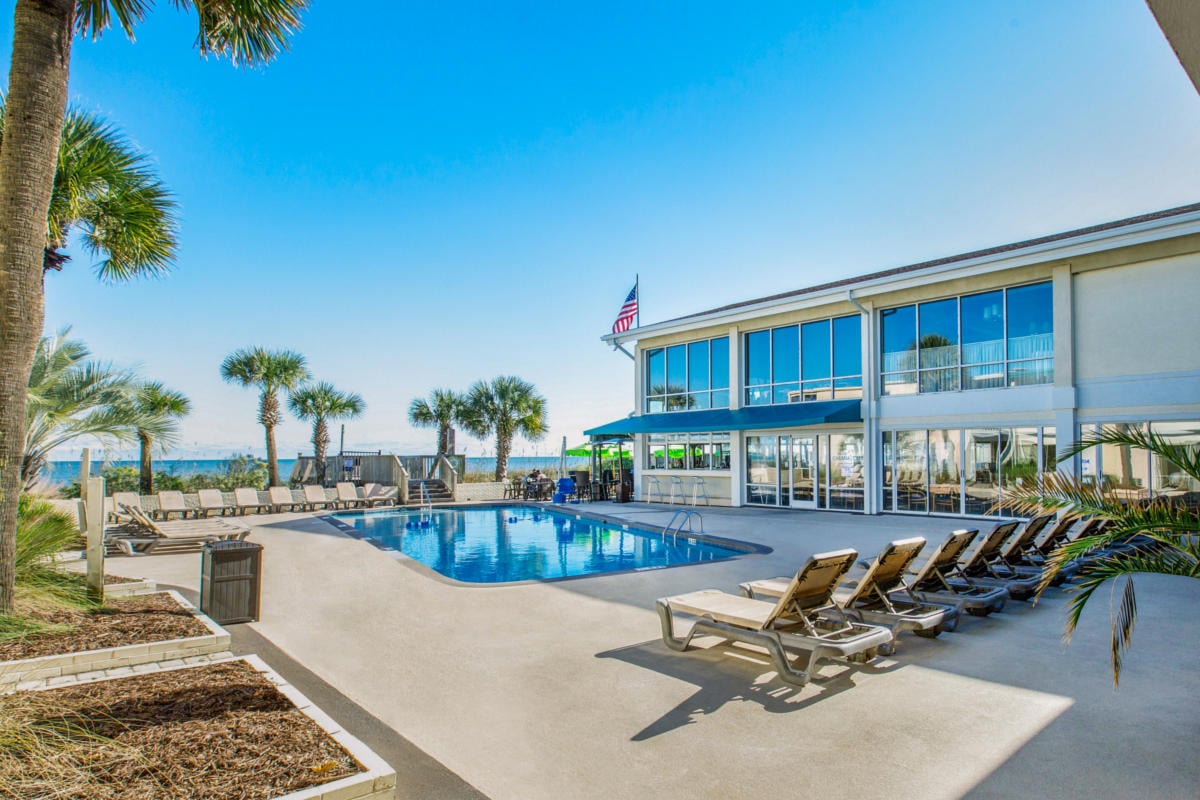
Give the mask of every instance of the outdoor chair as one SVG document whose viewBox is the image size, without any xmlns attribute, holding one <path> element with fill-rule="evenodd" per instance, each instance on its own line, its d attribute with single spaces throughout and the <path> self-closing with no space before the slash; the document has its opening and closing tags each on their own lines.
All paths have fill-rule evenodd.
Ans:
<svg viewBox="0 0 1200 800">
<path fill-rule="evenodd" d="M 843 582 L 833 594 L 833 600 L 849 617 L 858 621 L 888 627 L 896 638 L 902 630 L 910 630 L 921 637 L 934 638 L 944 630 L 955 630 L 959 614 L 955 606 L 925 602 L 916 596 L 905 582 L 906 573 L 925 545 L 926 540 L 920 536 L 907 539 L 893 541 L 866 566 L 866 571 L 855 580 Z M 740 584 L 739 589 L 744 597 L 755 598 L 759 597 L 780 598 L 787 589 L 789 578 L 774 578 Z"/>
<path fill-rule="evenodd" d="M 261 502 L 258 490 L 251 488 L 236 488 L 234 492 L 235 498 L 235 508 L 237 513 L 245 514 L 252 510 L 256 512 L 260 512 L 264 509 L 270 510 L 270 504 Z"/>
<path fill-rule="evenodd" d="M 119 510 L 124 506 L 143 510 L 141 504 L 140 496 L 134 492 L 114 492 L 111 497 L 112 505 L 108 513 L 108 522 L 122 522 L 129 519 L 128 514 L 124 514 Z"/>
<path fill-rule="evenodd" d="M 223 494 L 220 490 L 210 489 L 203 489 L 198 492 L 199 507 L 194 513 L 198 519 L 202 514 L 206 519 L 212 512 L 217 511 L 223 516 L 227 513 L 234 510 L 233 507 L 227 505 L 224 500 Z"/>
<path fill-rule="evenodd" d="M 191 552 L 210 542 L 225 540 L 242 540 L 250 533 L 247 528 L 218 519 L 167 522 L 163 521 L 156 522 L 139 509 L 127 506 L 123 508 L 142 531 L 137 534 L 121 534 L 106 536 L 106 543 L 113 545 L 118 551 L 130 556 L 163 553 Z"/>
<path fill-rule="evenodd" d="M 891 652 L 893 634 L 886 628 L 860 623 L 848 618 L 832 600 L 834 588 L 852 565 L 858 554 L 852 548 L 811 556 L 792 579 L 775 604 L 710 589 L 659 599 L 657 603 L 664 643 L 673 650 L 686 651 L 697 634 L 710 634 L 727 640 L 759 646 L 766 649 L 781 680 L 802 687 L 815 675 L 821 659 L 835 657 L 866 663 L 878 654 Z M 676 637 L 674 627 L 676 613 L 697 617 L 686 637 Z M 791 650 L 809 652 L 809 657 L 802 670 L 794 666 L 786 652 Z"/>
<path fill-rule="evenodd" d="M 1006 589 L 1010 597 L 1019 600 L 1027 599 L 1035 593 L 1039 580 L 1039 575 L 1023 575 L 1003 562 L 1000 555 L 1006 541 L 1015 534 L 1020 524 L 1019 520 L 999 523 L 981 539 L 975 550 L 961 560 L 958 568 L 961 575 L 968 578 L 975 584 L 986 586 L 999 586 Z"/>
<path fill-rule="evenodd" d="M 384 487 L 380 484 L 376 483 L 366 483 L 360 490 L 360 497 L 367 506 L 372 508 L 381 505 L 394 505 L 398 497 L 398 489 L 395 487 Z"/>
<path fill-rule="evenodd" d="M 303 509 L 305 503 L 296 501 L 291 489 L 283 486 L 273 486 L 269 488 L 269 496 L 270 502 L 276 513 L 281 512 L 286 509 L 290 511 L 294 511 L 298 508 Z"/>
<path fill-rule="evenodd" d="M 171 513 L 178 513 L 181 518 L 186 518 L 188 514 L 193 509 L 188 509 L 183 493 L 179 491 L 161 491 L 157 494 L 159 507 L 156 516 L 164 520 L 169 519 Z"/>
<path fill-rule="evenodd" d="M 1004 587 L 978 585 L 961 574 L 958 564 L 961 557 L 978 533 L 977 529 L 953 531 L 916 570 L 909 584 L 911 590 L 922 601 L 953 606 L 974 616 L 984 616 L 1003 609 L 1010 595 Z"/>
<path fill-rule="evenodd" d="M 357 493 L 356 488 L 351 482 L 340 482 L 336 484 L 337 498 L 337 503 L 347 509 L 364 505 L 365 501 L 360 498 Z"/>
<path fill-rule="evenodd" d="M 329 500 L 323 486 L 310 484 L 303 487 L 304 497 L 304 506 L 306 510 L 315 511 L 318 507 L 325 509 L 331 506 L 336 507 L 336 500 Z"/>
</svg>

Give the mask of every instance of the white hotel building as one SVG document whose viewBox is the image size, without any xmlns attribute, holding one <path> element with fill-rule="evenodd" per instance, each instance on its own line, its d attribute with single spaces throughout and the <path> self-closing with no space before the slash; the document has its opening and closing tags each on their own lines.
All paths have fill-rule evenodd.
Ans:
<svg viewBox="0 0 1200 800">
<path fill-rule="evenodd" d="M 604 337 L 635 354 L 634 414 L 586 432 L 594 439 L 623 438 L 633 440 L 635 497 L 642 500 L 667 499 L 672 487 L 690 499 L 698 481 L 714 504 L 815 508 L 865 513 L 981 515 L 1003 502 L 1004 490 L 1056 465 L 1055 453 L 1099 425 L 1147 426 L 1183 441 L 1200 442 L 1200 203 L 725 306 Z M 1167 463 L 1155 463 L 1145 452 L 1109 447 L 1061 464 L 1131 498 L 1199 491 Z"/>
</svg>

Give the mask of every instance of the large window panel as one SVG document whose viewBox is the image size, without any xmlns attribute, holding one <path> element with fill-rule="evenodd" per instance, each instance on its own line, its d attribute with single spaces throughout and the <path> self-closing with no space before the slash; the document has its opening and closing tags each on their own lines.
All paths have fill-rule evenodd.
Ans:
<svg viewBox="0 0 1200 800">
<path fill-rule="evenodd" d="M 1008 370 L 1008 385 L 1013 386 L 1053 383 L 1053 358 L 1054 353 L 1052 283 L 1043 283 L 1008 289 L 1006 294 L 1008 357 L 1010 362 Z"/>
<path fill-rule="evenodd" d="M 961 514 L 961 468 L 960 447 L 961 431 L 954 429 L 929 431 L 929 439 L 928 452 L 929 462 L 931 511 L 939 513 Z"/>
<path fill-rule="evenodd" d="M 729 337 L 722 337 L 711 340 L 710 345 L 711 375 L 711 385 L 714 390 L 727 390 L 729 386 Z M 714 403 L 714 407 L 727 406 L 728 400 L 724 404 Z"/>
<path fill-rule="evenodd" d="M 771 359 L 770 355 L 771 335 L 770 331 L 756 331 L 745 335 L 745 358 L 746 402 L 751 405 L 771 403 Z"/>
<path fill-rule="evenodd" d="M 1102 485 L 1105 490 L 1113 492 L 1118 498 L 1129 501 L 1143 500 L 1149 498 L 1150 480 L 1149 452 L 1138 448 L 1116 445 L 1104 445 L 1100 448 L 1101 467 L 1103 471 Z M 1121 431 L 1144 430 L 1144 423 L 1115 423 L 1103 425 L 1105 429 L 1116 429 Z"/>
<path fill-rule="evenodd" d="M 991 429 L 972 429 L 966 431 L 964 448 L 965 460 L 966 483 L 964 500 L 966 513 L 972 515 L 982 515 L 988 513 L 999 498 L 999 477 L 1001 442 L 1000 431 Z"/>
<path fill-rule="evenodd" d="M 828 451 L 830 460 L 829 477 L 829 508 L 847 510 L 862 510 L 864 497 L 863 454 L 863 436 L 859 434 L 830 434 Z"/>
<path fill-rule="evenodd" d="M 1001 430 L 1001 465 L 1000 469 L 1001 487 L 1001 506 L 998 512 L 1001 516 L 1016 516 L 1017 512 L 1010 503 L 1010 497 L 1014 491 L 1031 487 L 1036 484 L 1038 472 L 1038 428 L 1014 428 Z"/>
<path fill-rule="evenodd" d="M 917 391 L 917 368 L 916 309 L 914 305 L 897 308 L 880 312 L 883 385 L 883 394 L 911 394 Z"/>
<path fill-rule="evenodd" d="M 666 402 L 668 410 L 675 410 L 687 408 L 686 392 L 687 370 L 687 361 L 686 357 L 687 349 L 685 345 L 677 345 L 666 348 Z"/>
<path fill-rule="evenodd" d="M 926 446 L 927 431 L 896 431 L 896 471 L 897 511 L 928 511 L 927 486 L 928 482 Z"/>
<path fill-rule="evenodd" d="M 862 397 L 862 376 L 861 321 L 860 316 L 850 316 L 833 319 L 833 358 L 834 396 L 838 398 L 849 398 Z"/>
<path fill-rule="evenodd" d="M 958 325 L 958 300 L 954 298 L 919 305 L 918 313 L 920 386 L 921 392 L 957 391 L 959 378 Z"/>
<path fill-rule="evenodd" d="M 832 398 L 832 357 L 831 324 L 830 320 L 815 321 L 801 325 L 802 355 L 803 400 L 826 400 Z"/>
<path fill-rule="evenodd" d="M 710 387 L 709 364 L 709 341 L 700 341 L 688 344 L 688 373 L 687 388 L 689 393 L 701 391 L 707 391 Z"/>
<path fill-rule="evenodd" d="M 778 503 L 777 436 L 746 436 L 747 500 L 749 504 L 775 505 Z"/>
<path fill-rule="evenodd" d="M 1200 486 L 1195 479 L 1188 477 L 1174 462 L 1155 456 L 1152 465 L 1155 493 L 1167 497 L 1178 497 L 1200 491 Z M 1200 446 L 1200 423 L 1193 421 L 1185 422 L 1156 422 L 1151 425 L 1152 431 L 1174 445 L 1196 447 Z"/>
<path fill-rule="evenodd" d="M 882 509 L 886 511 L 895 510 L 895 452 L 894 439 L 895 435 L 893 431 L 883 431 L 882 436 L 882 446 L 881 451 L 883 478 L 882 493 Z"/>
<path fill-rule="evenodd" d="M 771 332 L 772 342 L 772 379 L 773 386 L 772 403 L 785 403 L 789 401 L 789 396 L 799 390 L 799 362 L 800 358 L 799 347 L 799 328 L 795 325 L 775 329 Z"/>
</svg>

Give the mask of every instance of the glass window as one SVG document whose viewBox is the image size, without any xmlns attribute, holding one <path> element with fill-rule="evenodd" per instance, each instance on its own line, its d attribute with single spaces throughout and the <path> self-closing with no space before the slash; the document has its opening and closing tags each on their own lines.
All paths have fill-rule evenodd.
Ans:
<svg viewBox="0 0 1200 800">
<path fill-rule="evenodd" d="M 770 343 L 770 331 L 757 331 L 745 335 L 745 356 L 746 402 L 751 405 L 768 403 L 772 402 L 769 387 L 771 380 Z"/>
<path fill-rule="evenodd" d="M 922 370 L 920 378 L 920 391 L 925 392 L 955 391 L 958 387 L 959 372 L 958 337 L 958 302 L 956 298 L 929 303 L 922 303 L 919 307 L 919 366 Z"/>
<path fill-rule="evenodd" d="M 1175 464 L 1168 460 L 1155 456 L 1153 460 L 1154 490 L 1156 494 L 1171 497 L 1179 497 L 1200 491 L 1200 486 L 1195 479 L 1189 477 Z M 1150 426 L 1153 432 L 1167 440 L 1170 444 L 1187 447 L 1200 447 L 1200 423 L 1190 422 L 1155 422 Z M 1189 505 L 1195 506 L 1196 502 L 1192 500 Z"/>
<path fill-rule="evenodd" d="M 983 364 L 1005 361 L 1004 340 L 1003 291 L 997 291 L 965 296 L 961 299 L 962 364 Z"/>
<path fill-rule="evenodd" d="M 662 469 L 666 468 L 666 437 L 662 434 L 653 434 L 648 437 L 647 446 L 647 459 L 646 464 L 648 469 Z"/>
<path fill-rule="evenodd" d="M 777 460 L 777 436 L 746 436 L 747 480 L 747 502 L 753 504 L 776 505 L 778 501 Z"/>
<path fill-rule="evenodd" d="M 884 431 L 881 452 L 883 472 L 882 505 L 883 510 L 895 510 L 895 494 L 894 443 L 894 431 Z"/>
<path fill-rule="evenodd" d="M 1118 498 L 1128 501 L 1142 500 L 1149 497 L 1149 452 L 1137 448 L 1115 445 L 1105 445 L 1100 448 L 1100 461 L 1103 472 L 1102 485 L 1105 490 L 1113 492 Z M 1144 429 L 1144 423 L 1117 423 L 1103 425 L 1104 429 L 1114 429 L 1125 432 Z M 1096 447 L 1090 451 L 1095 453 Z"/>
<path fill-rule="evenodd" d="M 896 431 L 896 463 L 897 511 L 927 511 L 926 431 Z"/>
<path fill-rule="evenodd" d="M 1001 435 L 999 430 L 966 430 L 965 451 L 965 475 L 966 481 L 964 501 L 964 512 L 971 515 L 982 515 L 989 512 L 998 499 L 999 493 L 999 472 L 1001 445 Z"/>
<path fill-rule="evenodd" d="M 667 469 L 686 469 L 687 445 L 687 434 L 669 434 L 667 437 Z"/>
<path fill-rule="evenodd" d="M 665 395 L 666 376 L 665 367 L 665 353 L 663 349 L 659 348 L 647 352 L 647 385 L 646 390 L 648 395 Z"/>
<path fill-rule="evenodd" d="M 804 381 L 831 378 L 831 342 L 830 335 L 831 325 L 829 319 L 816 322 L 807 323 L 802 326 L 803 351 L 802 356 L 803 372 L 802 376 Z"/>
<path fill-rule="evenodd" d="M 689 434 L 687 469 L 698 470 L 709 469 L 711 462 L 711 447 L 709 436 L 705 434 Z"/>
<path fill-rule="evenodd" d="M 928 449 L 930 484 L 930 510 L 936 513 L 961 514 L 960 430 L 954 429 L 929 431 L 929 444 Z"/>
<path fill-rule="evenodd" d="M 729 470 L 731 466 L 730 459 L 731 450 L 729 433 L 714 433 L 712 436 L 712 469 L 719 470 Z"/>
<path fill-rule="evenodd" d="M 863 436 L 859 434 L 838 435 L 831 433 L 827 450 L 830 459 L 829 474 L 829 498 L 828 507 L 833 509 L 862 510 L 864 494 L 863 463 Z"/>
<path fill-rule="evenodd" d="M 729 337 L 722 337 L 711 340 L 710 345 L 711 376 L 710 381 L 711 386 L 714 390 L 729 389 Z M 727 393 L 725 403 L 719 403 L 714 399 L 713 407 L 728 407 L 728 398 Z"/>
<path fill-rule="evenodd" d="M 884 310 L 880 315 L 882 351 L 883 394 L 909 394 L 917 392 L 916 365 L 916 306 L 906 306 L 900 308 Z"/>
<path fill-rule="evenodd" d="M 666 394 L 672 394 L 683 393 L 686 389 L 686 345 L 677 345 L 667 348 L 666 385 Z"/>
<path fill-rule="evenodd" d="M 1028 488 L 1036 483 L 1038 472 L 1038 461 L 1039 455 L 1037 438 L 1038 428 L 1015 428 L 1000 431 L 1002 445 L 1000 474 L 1001 482 L 1001 506 L 998 513 L 1003 516 L 1016 516 L 1016 510 L 1009 505 L 1008 494 L 1014 490 Z"/>
<path fill-rule="evenodd" d="M 1053 357 L 1053 312 L 1052 283 L 1047 282 L 1007 289 L 1007 321 L 1008 355 L 1009 360 Z"/>
<path fill-rule="evenodd" d="M 692 392 L 709 390 L 709 344 L 707 340 L 688 344 L 688 370 L 687 391 Z"/>
<path fill-rule="evenodd" d="M 777 383 L 796 382 L 799 378 L 799 329 L 795 326 L 772 329 L 772 382 Z"/>
<path fill-rule="evenodd" d="M 833 329 L 833 373 L 834 377 L 857 376 L 862 375 L 861 320 L 859 315 L 836 318 L 832 321 Z M 861 379 L 857 385 L 861 386 Z"/>
</svg>

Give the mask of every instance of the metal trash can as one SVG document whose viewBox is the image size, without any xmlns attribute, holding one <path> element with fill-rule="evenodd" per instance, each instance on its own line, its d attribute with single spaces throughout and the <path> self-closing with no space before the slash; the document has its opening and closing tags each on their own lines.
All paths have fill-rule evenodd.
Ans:
<svg viewBox="0 0 1200 800">
<path fill-rule="evenodd" d="M 259 620 L 261 583 L 261 555 L 263 548 L 261 544 L 242 541 L 218 541 L 205 544 L 202 549 L 202 568 L 200 591 L 200 610 L 219 624 L 250 622 Z"/>
</svg>

